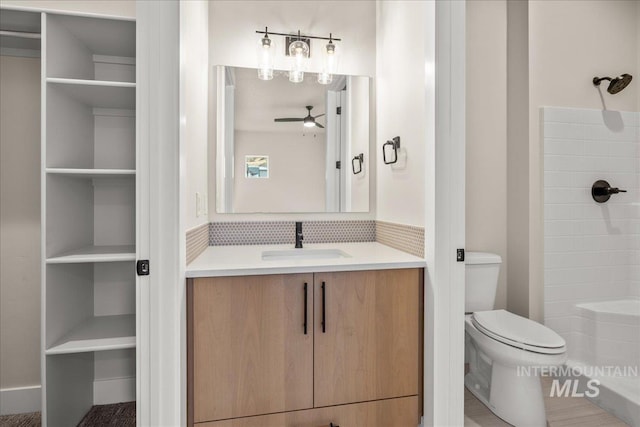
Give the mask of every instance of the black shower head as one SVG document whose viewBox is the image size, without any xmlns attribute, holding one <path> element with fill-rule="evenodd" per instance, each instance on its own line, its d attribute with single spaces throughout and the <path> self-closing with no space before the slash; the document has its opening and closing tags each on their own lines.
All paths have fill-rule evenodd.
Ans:
<svg viewBox="0 0 640 427">
<path fill-rule="evenodd" d="M 620 76 L 615 78 L 605 77 L 600 78 L 595 76 L 593 79 L 593 83 L 595 86 L 599 86 L 602 80 L 609 80 L 610 82 L 607 91 L 611 94 L 616 94 L 621 91 L 628 86 L 632 79 L 632 76 L 629 74 L 623 74 Z"/>
</svg>

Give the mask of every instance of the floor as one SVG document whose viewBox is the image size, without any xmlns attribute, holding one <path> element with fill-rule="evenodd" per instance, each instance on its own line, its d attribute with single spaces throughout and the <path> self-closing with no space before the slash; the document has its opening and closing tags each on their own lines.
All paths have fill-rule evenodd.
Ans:
<svg viewBox="0 0 640 427">
<path fill-rule="evenodd" d="M 545 404 L 547 415 L 548 427 L 624 427 L 628 425 L 583 397 L 549 397 L 552 378 L 542 378 L 542 384 L 545 397 Z M 496 416 L 465 388 L 465 427 L 509 427 L 510 425 Z"/>
<path fill-rule="evenodd" d="M 77 427 L 127 427 L 136 425 L 136 415 L 135 402 L 130 402 L 108 405 L 100 405 L 92 407 L 91 409 L 80 422 Z M 41 415 L 39 411 L 34 413 L 0 416 L 0 427 L 39 427 L 41 424 Z"/>
</svg>

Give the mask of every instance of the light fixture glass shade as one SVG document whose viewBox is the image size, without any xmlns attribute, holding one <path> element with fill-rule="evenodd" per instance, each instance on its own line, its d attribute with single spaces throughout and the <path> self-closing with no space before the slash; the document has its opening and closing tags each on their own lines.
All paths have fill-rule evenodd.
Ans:
<svg viewBox="0 0 640 427">
<path fill-rule="evenodd" d="M 325 84 L 323 85 L 329 84 L 333 81 L 332 80 L 333 75 L 328 73 L 322 72 L 317 74 L 317 82 L 320 84 Z"/>
<path fill-rule="evenodd" d="M 299 83 L 303 82 L 304 78 L 304 71 L 298 70 L 296 70 L 292 68 L 289 73 L 289 81 L 293 83 Z"/>
<path fill-rule="evenodd" d="M 259 40 L 257 48 L 258 66 L 258 77 L 262 80 L 269 80 L 273 79 L 274 65 L 273 67 L 276 47 L 275 41 L 269 38 L 270 37 L 266 34 Z"/>
<path fill-rule="evenodd" d="M 301 83 L 304 79 L 304 72 L 307 66 L 307 61 L 309 57 L 309 53 L 310 49 L 308 44 L 302 40 L 294 40 L 289 46 L 289 53 L 292 60 L 292 63 L 289 74 L 289 80 L 294 83 Z"/>
<path fill-rule="evenodd" d="M 335 73 L 337 68 L 338 57 L 337 46 L 336 46 L 331 39 L 323 48 L 322 53 L 323 56 L 322 61 L 323 61 L 322 70 L 318 75 L 318 83 L 323 84 L 330 84 L 332 81 L 332 77 Z"/>
</svg>

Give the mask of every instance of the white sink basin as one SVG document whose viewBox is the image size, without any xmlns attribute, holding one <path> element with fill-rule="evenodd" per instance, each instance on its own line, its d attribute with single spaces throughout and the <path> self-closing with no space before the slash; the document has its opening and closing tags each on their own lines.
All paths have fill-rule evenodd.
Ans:
<svg viewBox="0 0 640 427">
<path fill-rule="evenodd" d="M 277 260 L 296 260 L 319 259 L 326 259 L 349 258 L 350 255 L 338 249 L 287 249 L 283 250 L 278 250 L 262 251 L 262 260 L 266 261 Z"/>
</svg>

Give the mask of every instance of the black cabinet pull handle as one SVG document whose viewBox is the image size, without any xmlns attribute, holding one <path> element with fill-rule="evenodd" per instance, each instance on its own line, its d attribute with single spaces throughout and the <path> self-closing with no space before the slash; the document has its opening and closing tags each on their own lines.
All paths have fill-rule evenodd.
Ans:
<svg viewBox="0 0 640 427">
<path fill-rule="evenodd" d="M 307 330 L 308 322 L 307 324 L 308 310 L 308 306 L 307 308 L 308 302 L 308 285 L 305 281 L 304 286 L 304 334 L 307 335 Z"/>
<path fill-rule="evenodd" d="M 322 287 L 321 285 L 322 293 L 322 332 L 326 334 L 326 325 L 325 298 L 325 282 L 322 282 Z"/>
</svg>

